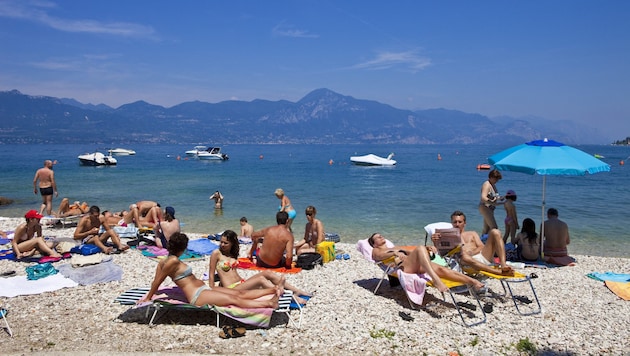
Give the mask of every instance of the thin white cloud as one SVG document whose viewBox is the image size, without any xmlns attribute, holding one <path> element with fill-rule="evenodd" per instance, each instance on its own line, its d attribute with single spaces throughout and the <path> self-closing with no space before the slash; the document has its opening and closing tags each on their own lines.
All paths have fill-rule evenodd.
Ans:
<svg viewBox="0 0 630 356">
<path fill-rule="evenodd" d="M 282 37 L 303 38 L 319 38 L 319 35 L 310 33 L 305 30 L 296 29 L 295 26 L 282 22 L 276 26 L 271 30 L 274 36 Z"/>
<path fill-rule="evenodd" d="M 426 68 L 432 64 L 431 60 L 425 57 L 419 56 L 416 51 L 409 51 L 405 52 L 383 52 L 377 53 L 376 57 L 361 63 L 357 64 L 351 67 L 355 69 L 380 70 L 389 69 L 395 67 L 400 67 L 408 69 L 415 73 Z"/>
<path fill-rule="evenodd" d="M 152 27 L 138 24 L 122 22 L 110 22 L 106 23 L 89 19 L 68 19 L 51 16 L 46 11 L 56 7 L 56 3 L 39 1 L 20 1 L 6 0 L 0 2 L 0 17 L 19 19 L 35 22 L 60 31 L 80 33 L 105 34 L 117 36 L 145 38 L 154 36 L 155 32 Z"/>
</svg>

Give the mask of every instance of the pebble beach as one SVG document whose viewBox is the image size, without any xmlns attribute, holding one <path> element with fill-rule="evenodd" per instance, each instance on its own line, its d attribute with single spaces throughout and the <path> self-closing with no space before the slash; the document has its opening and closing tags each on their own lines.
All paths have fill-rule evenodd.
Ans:
<svg viewBox="0 0 630 356">
<path fill-rule="evenodd" d="M 630 353 L 629 302 L 619 298 L 601 282 L 587 277 L 592 272 L 630 273 L 630 259 L 576 255 L 577 266 L 557 268 L 524 268 L 517 270 L 527 275 L 534 273 L 538 277 L 532 280 L 542 308 L 541 313 L 528 316 L 519 316 L 512 300 L 503 296 L 503 288 L 498 280 L 488 280 L 489 294 L 481 298 L 482 303 L 493 303 L 493 309 L 485 323 L 471 327 L 464 326 L 449 297 L 443 303 L 441 294 L 435 289 L 429 288 L 424 301 L 429 301 L 424 308 L 412 310 L 401 287 L 392 288 L 386 280 L 375 296 L 373 292 L 381 276 L 381 269 L 364 259 L 353 243 L 336 243 L 337 252 L 349 253 L 349 260 L 335 260 L 309 271 L 286 275 L 287 281 L 315 294 L 303 310 L 301 328 L 285 327 L 286 317 L 275 313 L 269 329 L 248 328 L 245 337 L 221 340 L 212 311 L 169 311 L 159 318 L 155 326 L 149 327 L 146 309 L 115 303 L 113 299 L 131 288 L 149 286 L 157 263 L 132 249 L 124 253 L 112 256 L 114 263 L 124 270 L 121 281 L 66 288 L 42 294 L 0 298 L 0 306 L 9 310 L 7 317 L 14 334 L 0 333 L 1 353 L 10 355 L 31 354 L 176 354 L 309 355 L 345 354 L 392 355 L 402 354 L 453 355 L 512 355 L 516 354 L 563 355 L 624 355 Z M 0 259 L 0 272 L 15 270 L 18 276 L 26 275 L 25 268 L 32 264 Z M 202 260 L 188 262 L 198 279 L 207 272 L 209 256 Z M 44 228 L 44 236 L 71 238 L 74 229 Z M 12 230 L 24 219 L 0 218 L 0 230 Z M 515 284 L 515 294 L 527 295 L 526 283 Z M 475 301 L 471 296 L 465 294 L 456 296 L 458 301 Z M 481 310 L 465 312 L 465 317 L 480 317 Z M 257 271 L 239 270 L 242 277 L 249 277 Z M 408 313 L 414 320 L 404 321 L 399 312 Z M 535 303 L 521 305 L 525 311 L 535 307 Z M 191 239 L 202 237 L 198 234 L 188 234 Z M 246 246 L 241 246 L 241 256 L 245 255 Z M 174 285 L 168 278 L 164 285 Z M 67 262 L 59 261 L 56 267 Z"/>
</svg>

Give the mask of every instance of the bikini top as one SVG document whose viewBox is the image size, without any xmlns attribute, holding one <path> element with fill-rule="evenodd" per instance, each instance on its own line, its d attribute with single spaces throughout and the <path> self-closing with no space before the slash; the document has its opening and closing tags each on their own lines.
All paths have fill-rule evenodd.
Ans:
<svg viewBox="0 0 630 356">
<path fill-rule="evenodd" d="M 232 262 L 231 262 L 228 260 L 221 260 L 217 262 L 217 269 L 221 269 L 225 272 L 231 271 L 230 270 L 238 267 L 240 261 L 236 260 Z"/>
<path fill-rule="evenodd" d="M 189 276 L 193 274 L 192 271 L 192 269 L 189 265 L 185 271 L 171 279 L 174 281 L 177 281 Z"/>
</svg>

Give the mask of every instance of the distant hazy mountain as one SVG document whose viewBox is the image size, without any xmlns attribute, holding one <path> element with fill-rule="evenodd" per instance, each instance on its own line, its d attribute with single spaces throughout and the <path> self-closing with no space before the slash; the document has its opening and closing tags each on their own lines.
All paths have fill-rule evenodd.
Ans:
<svg viewBox="0 0 630 356">
<path fill-rule="evenodd" d="M 500 117 L 491 119 L 482 115 L 444 109 L 435 109 L 415 111 L 398 109 L 375 101 L 363 100 L 339 94 L 327 89 L 316 89 L 297 102 L 260 100 L 211 103 L 196 101 L 182 103 L 168 108 L 139 101 L 112 108 L 106 105 L 83 104 L 73 99 L 25 95 L 16 90 L 0 92 L 0 143 L 92 143 L 113 144 L 136 143 L 194 143 L 205 142 L 209 144 L 240 143 L 360 143 L 386 144 L 393 143 L 418 144 L 457 143 L 462 144 L 496 143 L 515 144 L 546 137 L 570 144 L 583 143 L 608 143 L 590 128 L 581 127 L 569 122 L 551 121 L 539 118 L 522 118 Z"/>
</svg>

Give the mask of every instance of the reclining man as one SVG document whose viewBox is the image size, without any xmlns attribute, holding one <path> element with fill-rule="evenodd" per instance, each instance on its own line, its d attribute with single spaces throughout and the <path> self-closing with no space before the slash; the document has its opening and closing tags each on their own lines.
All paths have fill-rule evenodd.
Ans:
<svg viewBox="0 0 630 356">
<path fill-rule="evenodd" d="M 100 208 L 97 206 L 91 206 L 88 212 L 88 215 L 81 218 L 75 230 L 73 238 L 76 240 L 80 240 L 83 244 L 91 243 L 99 247 L 104 253 L 109 254 L 113 252 L 113 248 L 105 246 L 105 242 L 110 238 L 119 251 L 124 251 L 130 248 L 126 244 L 122 244 L 120 238 L 112 228 L 108 222 L 106 217 L 100 214 Z M 99 235 L 100 227 L 103 227 L 105 231 Z"/>
<path fill-rule="evenodd" d="M 459 229 L 461 238 L 463 242 L 461 257 L 461 264 L 469 266 L 479 271 L 483 271 L 510 276 L 514 275 L 514 271 L 506 262 L 506 254 L 501 232 L 497 229 L 491 229 L 488 233 L 488 238 L 485 245 L 481 240 L 478 234 L 474 231 L 465 231 L 466 221 L 466 217 L 464 213 L 460 211 L 456 211 L 451 214 L 451 222 L 454 228 Z M 500 269 L 493 268 L 493 262 L 495 254 L 499 257 L 500 265 Z M 435 244 L 440 237 L 440 233 L 436 232 L 431 236 Z"/>
</svg>

